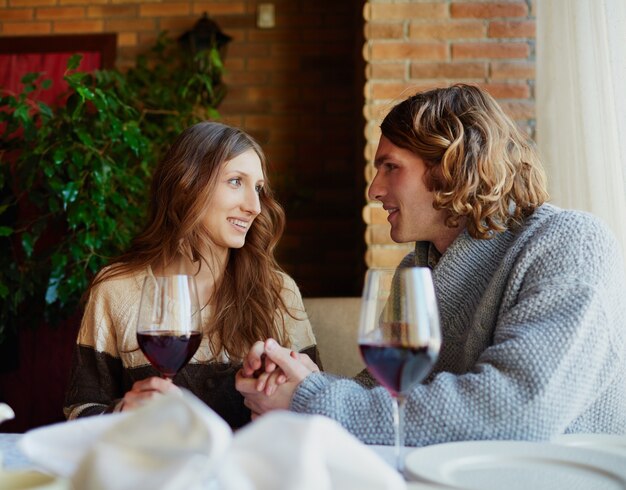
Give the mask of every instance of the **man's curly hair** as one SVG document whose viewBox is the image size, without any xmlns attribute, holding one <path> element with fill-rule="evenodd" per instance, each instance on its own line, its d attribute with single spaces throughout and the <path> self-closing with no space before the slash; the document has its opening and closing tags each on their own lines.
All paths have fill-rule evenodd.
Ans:
<svg viewBox="0 0 626 490">
<path fill-rule="evenodd" d="M 450 213 L 445 223 L 451 227 L 458 226 L 460 219 L 465 217 L 468 233 L 475 238 L 486 239 L 520 222 L 548 199 L 545 174 L 533 143 L 503 111 L 496 101 L 485 91 L 475 86 L 458 84 L 446 88 L 440 88 L 416 94 L 395 106 L 381 123 L 382 134 L 397 146 L 411 151 L 424 160 L 427 166 L 426 184 L 435 194 L 433 205 L 435 209 L 445 209 Z"/>
</svg>

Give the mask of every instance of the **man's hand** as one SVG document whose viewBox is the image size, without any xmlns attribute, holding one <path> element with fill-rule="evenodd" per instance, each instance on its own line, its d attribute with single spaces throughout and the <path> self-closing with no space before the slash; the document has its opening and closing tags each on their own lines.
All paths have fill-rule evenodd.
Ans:
<svg viewBox="0 0 626 490">
<path fill-rule="evenodd" d="M 265 343 L 259 342 L 255 343 L 250 352 L 244 361 L 244 365 L 237 375 L 236 380 L 236 388 L 245 397 L 244 404 L 253 411 L 253 416 L 277 409 L 288 409 L 294 392 L 300 382 L 313 372 L 318 372 L 319 369 L 306 354 L 299 354 L 282 347 L 274 339 L 268 339 Z M 263 352 L 265 356 L 265 368 L 257 378 L 252 377 L 255 371 L 261 369 Z"/>
</svg>

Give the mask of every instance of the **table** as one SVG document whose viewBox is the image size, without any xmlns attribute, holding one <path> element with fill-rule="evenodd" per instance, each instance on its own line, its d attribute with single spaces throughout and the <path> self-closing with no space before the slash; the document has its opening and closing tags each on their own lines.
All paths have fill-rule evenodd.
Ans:
<svg viewBox="0 0 626 490">
<path fill-rule="evenodd" d="M 8 433 L 0 433 L 0 455 L 2 455 L 2 464 L 5 469 L 14 469 L 12 470 L 33 468 L 33 463 L 18 449 L 17 444 L 22 434 Z M 383 459 L 393 467 L 395 464 L 395 454 L 393 446 L 384 446 L 372 445 L 371 448 Z M 405 448 L 405 450 L 410 450 L 413 448 Z"/>
<path fill-rule="evenodd" d="M 4 468 L 9 469 L 24 469 L 33 467 L 33 463 L 23 454 L 18 450 L 17 443 L 22 434 L 6 433 L 0 433 L 0 455 L 2 455 L 2 463 Z"/>
</svg>

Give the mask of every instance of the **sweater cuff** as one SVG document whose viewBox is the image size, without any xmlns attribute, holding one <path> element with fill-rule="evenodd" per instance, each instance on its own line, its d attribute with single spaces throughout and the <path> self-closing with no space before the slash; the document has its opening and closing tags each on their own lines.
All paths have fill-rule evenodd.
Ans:
<svg viewBox="0 0 626 490">
<path fill-rule="evenodd" d="M 309 400 L 321 392 L 331 381 L 332 377 L 320 372 L 314 372 L 307 376 L 297 387 L 291 401 L 290 409 L 295 412 L 304 413 L 308 412 L 307 407 Z"/>
</svg>

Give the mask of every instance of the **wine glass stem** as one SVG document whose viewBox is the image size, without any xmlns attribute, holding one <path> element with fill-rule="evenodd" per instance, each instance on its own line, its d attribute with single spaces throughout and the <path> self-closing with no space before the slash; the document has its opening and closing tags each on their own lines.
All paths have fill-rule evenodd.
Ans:
<svg viewBox="0 0 626 490">
<path fill-rule="evenodd" d="M 401 395 L 392 396 L 393 400 L 393 419 L 395 431 L 395 450 L 396 468 L 403 475 L 404 469 L 403 453 L 404 441 L 404 413 L 405 397 Z"/>
</svg>

